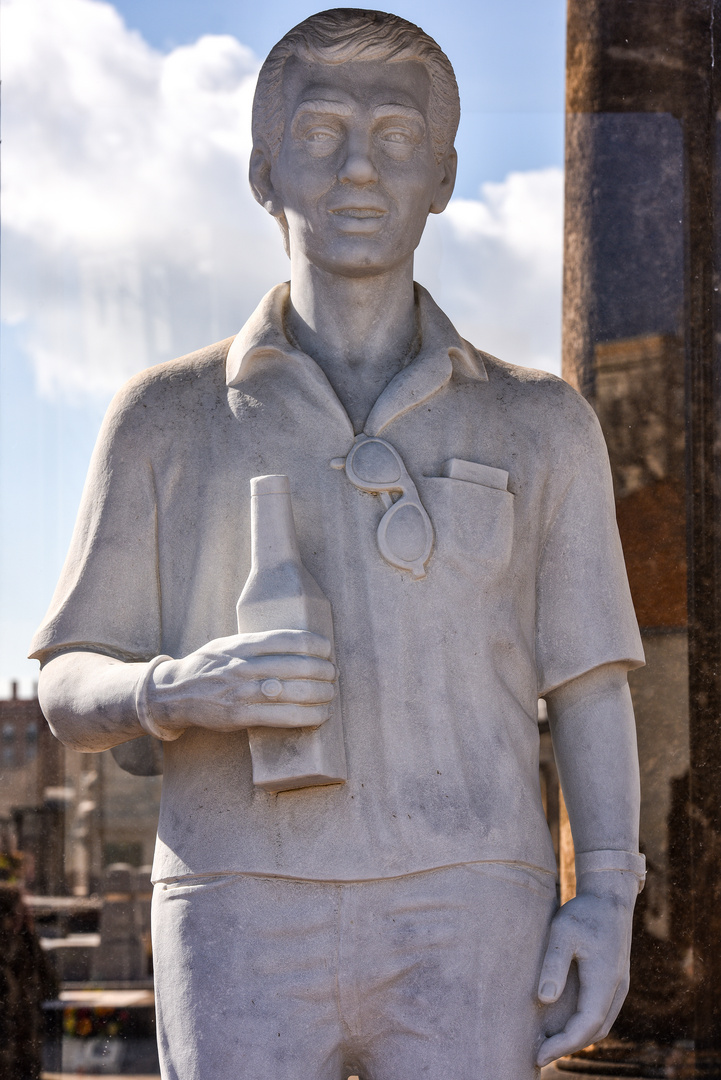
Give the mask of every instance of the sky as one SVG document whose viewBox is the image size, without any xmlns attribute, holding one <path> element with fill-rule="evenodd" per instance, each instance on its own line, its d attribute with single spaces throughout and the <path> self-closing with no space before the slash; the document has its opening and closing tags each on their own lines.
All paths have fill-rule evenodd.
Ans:
<svg viewBox="0 0 721 1080">
<path fill-rule="evenodd" d="M 22 696 L 30 695 L 38 664 L 25 659 L 29 640 L 47 607 L 68 545 L 88 463 L 100 421 L 112 394 L 133 372 L 236 333 L 266 290 L 289 274 L 277 227 L 251 197 L 246 180 L 252 95 L 259 65 L 276 39 L 317 8 L 295 0 L 260 4 L 212 0 L 2 0 L 3 157 L 0 387 L 0 697 L 18 679 Z M 475 345 L 514 363 L 560 372 L 565 0 L 445 0 L 402 0 L 392 10 L 424 27 L 445 49 L 456 70 L 462 101 L 457 191 L 444 215 L 432 217 L 416 257 L 416 276 Z"/>
</svg>

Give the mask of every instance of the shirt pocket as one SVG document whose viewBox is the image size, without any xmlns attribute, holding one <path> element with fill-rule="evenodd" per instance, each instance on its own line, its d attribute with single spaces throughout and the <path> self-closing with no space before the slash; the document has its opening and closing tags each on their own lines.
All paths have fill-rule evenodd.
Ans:
<svg viewBox="0 0 721 1080">
<path fill-rule="evenodd" d="M 435 548 L 429 568 L 435 558 L 462 574 L 476 578 L 480 571 L 484 577 L 492 576 L 506 568 L 510 560 L 513 539 L 514 497 L 510 492 L 467 481 L 443 477 L 422 477 L 422 497 L 432 521 L 435 534 Z"/>
</svg>

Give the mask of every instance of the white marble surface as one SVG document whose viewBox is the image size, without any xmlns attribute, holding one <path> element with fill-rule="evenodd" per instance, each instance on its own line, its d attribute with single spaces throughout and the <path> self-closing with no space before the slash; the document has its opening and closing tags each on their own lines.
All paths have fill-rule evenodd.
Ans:
<svg viewBox="0 0 721 1080">
<path fill-rule="evenodd" d="M 447 885 L 441 902 L 403 906 L 429 875 L 464 883 L 480 869 L 513 878 L 512 893 L 532 905 L 557 868 L 538 787 L 537 699 L 546 697 L 556 754 L 577 850 L 637 852 L 638 775 L 627 669 L 644 662 L 618 539 L 606 451 L 596 418 L 587 403 L 558 378 L 507 365 L 464 340 L 413 277 L 413 255 L 429 213 L 441 213 L 453 191 L 458 98 L 450 66 L 435 44 L 393 16 L 338 12 L 316 17 L 273 50 L 258 80 L 250 177 L 256 199 L 277 219 L 290 255 L 290 283 L 273 289 L 235 338 L 140 374 L 115 397 L 99 439 L 68 560 L 46 619 L 33 640 L 33 655 L 43 662 L 39 699 L 58 737 L 82 751 L 100 750 L 136 739 L 149 726 L 164 738 L 164 779 L 156 858 L 155 954 L 159 964 L 159 1027 L 167 1080 L 227 1080 L 227 1040 L 253 1039 L 252 1011 L 261 1000 L 273 1050 L 264 1036 L 232 1074 L 336 1080 L 348 1053 L 371 1059 L 382 1029 L 387 1051 L 377 1079 L 408 1077 L 424 1065 L 405 1007 L 426 1003 L 424 1046 L 455 1046 L 434 1056 L 428 1080 L 484 1062 L 489 1076 L 534 1080 L 534 1067 L 604 1035 L 625 997 L 636 876 L 613 867 L 579 875 L 578 895 L 558 912 L 547 888 L 532 943 L 519 905 L 490 892 L 459 955 L 453 944 L 462 925 L 462 885 Z M 235 605 L 251 571 L 249 481 L 266 473 L 289 477 L 300 560 L 332 608 L 333 631 L 271 624 L 239 633 Z M 324 725 L 332 700 L 341 704 L 348 781 L 275 794 L 254 784 L 248 730 Z M 352 991 L 344 1030 L 322 1046 L 308 1037 L 313 1012 L 334 1002 L 308 990 L 324 977 L 327 958 L 304 965 L 309 941 L 333 928 L 340 900 L 304 908 L 290 935 L 292 898 L 314 890 L 318 897 L 383 894 L 386 918 L 367 922 L 368 942 L 340 967 Z M 441 967 L 455 988 L 469 949 L 491 981 L 470 980 L 490 1007 L 505 1002 L 491 1026 L 435 996 Z M 396 959 L 400 924 L 407 957 L 390 979 L 405 989 L 392 1009 L 362 1010 L 360 971 Z M 247 904 L 236 893 L 271 882 L 275 903 Z M 215 999 L 204 1009 L 191 991 L 210 975 Z M 430 940 L 432 960 L 416 983 L 413 957 Z M 259 949 L 250 968 L 226 958 Z M 203 921 L 209 895 L 220 899 Z M 583 992 L 575 1009 L 577 971 Z"/>
<path fill-rule="evenodd" d="M 332 664 L 335 658 L 332 606 L 301 560 L 294 519 L 289 478 L 283 474 L 255 477 L 250 480 L 251 560 L 250 572 L 236 607 L 238 634 L 270 633 L 278 628 L 311 632 L 321 638 L 324 657 Z M 322 723 L 297 729 L 260 727 L 247 728 L 254 786 L 271 793 L 345 782 L 347 774 L 339 694 L 334 681 L 328 688 L 328 704 Z M 266 710 L 271 711 L 292 697 L 292 682 L 271 675 L 260 682 L 260 693 L 267 699 Z M 306 696 L 309 683 L 297 682 L 297 692 Z"/>
</svg>

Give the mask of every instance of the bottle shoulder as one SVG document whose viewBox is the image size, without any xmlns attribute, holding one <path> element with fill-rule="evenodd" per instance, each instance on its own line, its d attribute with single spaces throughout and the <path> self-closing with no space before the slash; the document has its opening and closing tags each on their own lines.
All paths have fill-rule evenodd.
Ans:
<svg viewBox="0 0 721 1080">
<path fill-rule="evenodd" d="M 237 610 L 239 632 L 262 632 L 270 630 L 291 629 L 310 630 L 332 639 L 332 619 L 330 603 L 313 577 L 300 561 L 285 563 L 268 568 L 253 568 L 238 601 Z"/>
</svg>

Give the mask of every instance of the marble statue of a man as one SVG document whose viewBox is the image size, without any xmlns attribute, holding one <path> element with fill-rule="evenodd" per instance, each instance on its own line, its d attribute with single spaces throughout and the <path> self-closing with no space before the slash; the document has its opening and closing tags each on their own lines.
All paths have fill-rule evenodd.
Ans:
<svg viewBox="0 0 721 1080">
<path fill-rule="evenodd" d="M 139 374 L 116 396 L 99 438 L 71 550 L 48 615 L 33 641 L 43 710 L 59 739 L 81 751 L 102 751 L 150 732 L 164 740 L 164 776 L 154 873 L 154 956 L 162 1072 L 166 1080 L 398 1080 L 531 1080 L 538 1066 L 606 1034 L 626 994 L 632 909 L 644 872 L 638 849 L 638 774 L 627 670 L 644 662 L 616 530 L 607 456 L 593 411 L 568 385 L 550 375 L 510 366 L 465 342 L 413 276 L 413 257 L 429 213 L 442 213 L 454 187 L 458 91 L 450 63 L 433 40 L 407 21 L 381 12 L 339 9 L 313 16 L 289 32 L 265 60 L 256 92 L 250 178 L 254 195 L 281 226 L 291 265 L 290 283 L 274 287 L 236 337 Z M 332 605 L 336 654 L 318 634 L 281 626 L 261 634 L 237 634 L 235 606 L 249 570 L 249 480 L 264 473 L 289 476 L 302 560 Z M 348 781 L 275 794 L 253 786 L 247 728 L 320 726 L 336 693 L 342 702 Z M 544 696 L 577 852 L 578 895 L 558 909 L 555 860 L 539 791 L 537 705 Z M 416 574 L 384 557 L 376 531 L 400 490 L 422 506 L 413 520 L 434 539 Z M 376 440 L 375 487 L 360 488 L 343 465 L 360 434 Z M 380 489 L 392 470 L 405 478 L 393 495 Z M 396 549 L 422 550 L 421 539 L 399 535 Z"/>
</svg>

